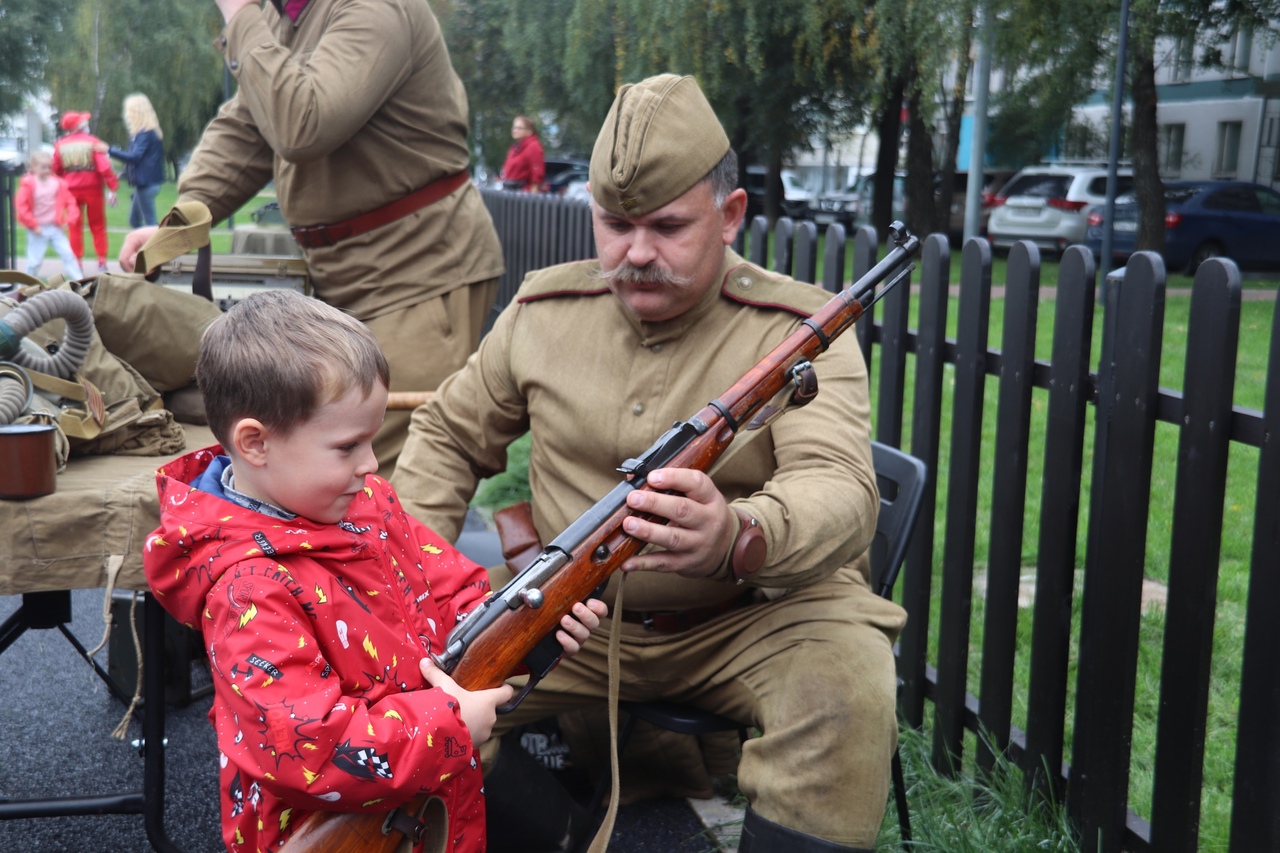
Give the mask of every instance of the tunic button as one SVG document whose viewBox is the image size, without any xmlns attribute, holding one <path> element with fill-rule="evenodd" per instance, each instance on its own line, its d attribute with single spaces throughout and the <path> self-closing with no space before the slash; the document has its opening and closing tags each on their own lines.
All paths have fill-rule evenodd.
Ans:
<svg viewBox="0 0 1280 853">
<path fill-rule="evenodd" d="M 651 346 L 651 351 L 655 353 L 660 353 L 664 346 L 660 343 L 659 344 L 655 344 Z"/>
<path fill-rule="evenodd" d="M 220 43 L 222 46 L 226 46 L 227 42 L 227 38 L 223 35 L 220 39 Z"/>
<path fill-rule="evenodd" d="M 229 64 L 230 70 L 234 71 L 238 69 L 238 61 L 232 60 Z"/>
<path fill-rule="evenodd" d="M 636 403 L 633 407 L 633 413 L 638 416 L 644 413 L 644 405 L 641 403 Z"/>
<path fill-rule="evenodd" d="M 743 276 L 738 279 L 738 283 L 741 289 L 746 290 L 751 288 L 753 282 L 751 278 L 746 276 Z"/>
</svg>

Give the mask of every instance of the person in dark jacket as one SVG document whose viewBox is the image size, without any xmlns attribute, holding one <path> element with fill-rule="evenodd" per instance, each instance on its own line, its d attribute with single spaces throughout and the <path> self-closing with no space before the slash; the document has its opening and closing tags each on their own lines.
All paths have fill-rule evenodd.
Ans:
<svg viewBox="0 0 1280 853">
<path fill-rule="evenodd" d="M 146 94 L 134 93 L 125 98 L 123 108 L 125 122 L 131 138 L 128 151 L 112 146 L 106 148 L 110 155 L 126 164 L 125 178 L 134 188 L 129 217 L 130 227 L 137 228 L 146 225 L 155 225 L 157 221 L 155 200 L 165 176 L 164 163 L 163 134 L 153 107 Z"/>
</svg>

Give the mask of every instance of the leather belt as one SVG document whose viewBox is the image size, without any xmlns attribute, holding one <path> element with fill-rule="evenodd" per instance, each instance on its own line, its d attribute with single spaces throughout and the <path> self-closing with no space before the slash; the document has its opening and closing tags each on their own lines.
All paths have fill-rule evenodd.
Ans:
<svg viewBox="0 0 1280 853">
<path fill-rule="evenodd" d="M 622 622 L 641 624 L 648 630 L 664 633 L 676 633 L 685 631 L 710 621 L 714 618 L 732 610 L 755 603 L 753 591 L 749 591 L 744 594 L 715 605 L 678 611 L 650 611 L 622 610 Z"/>
<path fill-rule="evenodd" d="M 305 248 L 315 248 L 331 246 L 341 240 L 364 233 L 392 222 L 419 210 L 452 193 L 468 181 L 471 176 L 465 171 L 436 180 L 411 193 L 384 206 L 336 224 L 304 226 L 294 227 L 290 229 L 299 245 Z"/>
</svg>

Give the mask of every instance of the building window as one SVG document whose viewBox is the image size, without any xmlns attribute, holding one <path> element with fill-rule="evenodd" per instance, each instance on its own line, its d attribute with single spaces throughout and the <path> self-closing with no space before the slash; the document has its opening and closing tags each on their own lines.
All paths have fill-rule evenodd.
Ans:
<svg viewBox="0 0 1280 853">
<path fill-rule="evenodd" d="M 1218 145 L 1215 160 L 1214 176 L 1224 178 L 1234 178 L 1237 172 L 1241 137 L 1241 121 L 1233 122 L 1219 122 L 1218 127 Z"/>
<path fill-rule="evenodd" d="M 1248 74 L 1252 56 L 1252 30 L 1246 27 L 1239 30 L 1235 36 L 1233 46 L 1234 55 L 1232 66 L 1238 73 Z"/>
<path fill-rule="evenodd" d="M 1174 48 L 1172 79 L 1174 83 L 1188 82 L 1191 78 L 1194 56 L 1194 40 L 1187 38 L 1178 38 Z"/>
<path fill-rule="evenodd" d="M 1160 126 L 1159 153 L 1159 167 L 1161 175 L 1167 177 L 1176 177 L 1180 175 L 1183 153 L 1185 124 L 1166 124 Z"/>
</svg>

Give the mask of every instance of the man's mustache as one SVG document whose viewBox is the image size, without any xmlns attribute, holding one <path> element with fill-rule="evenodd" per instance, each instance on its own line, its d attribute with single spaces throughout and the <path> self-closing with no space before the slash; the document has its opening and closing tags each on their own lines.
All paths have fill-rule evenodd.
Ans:
<svg viewBox="0 0 1280 853">
<path fill-rule="evenodd" d="M 670 286 L 690 286 L 693 281 L 692 276 L 682 276 L 651 263 L 639 268 L 625 260 L 610 270 L 601 269 L 593 274 L 594 278 L 610 283 L 619 284 L 649 283 Z"/>
</svg>

